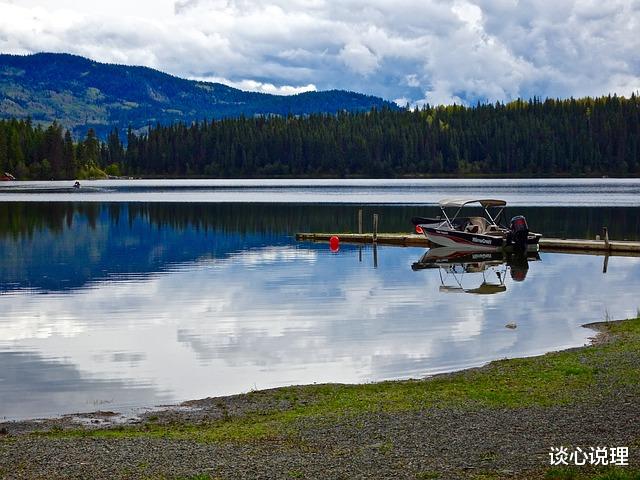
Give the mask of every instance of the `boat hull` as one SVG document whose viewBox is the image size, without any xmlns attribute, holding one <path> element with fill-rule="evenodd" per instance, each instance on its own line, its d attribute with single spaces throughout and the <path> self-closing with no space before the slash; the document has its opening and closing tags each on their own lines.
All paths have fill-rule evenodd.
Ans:
<svg viewBox="0 0 640 480">
<path fill-rule="evenodd" d="M 433 244 L 445 247 L 450 247 L 459 250 L 492 251 L 501 250 L 509 246 L 505 237 L 471 233 L 448 229 L 437 226 L 429 226 L 423 225 L 421 227 L 426 238 Z M 541 236 L 538 234 L 529 234 L 527 241 L 527 251 L 538 251 L 538 243 Z"/>
</svg>

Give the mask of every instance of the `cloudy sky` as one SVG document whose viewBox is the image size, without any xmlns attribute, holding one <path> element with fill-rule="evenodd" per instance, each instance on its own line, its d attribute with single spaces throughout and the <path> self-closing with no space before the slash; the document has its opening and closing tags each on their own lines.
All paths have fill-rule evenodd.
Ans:
<svg viewBox="0 0 640 480">
<path fill-rule="evenodd" d="M 243 89 L 288 94 L 307 90 L 339 88 L 373 94 L 402 103 L 473 103 L 478 100 L 505 101 L 519 97 L 565 97 L 614 93 L 625 95 L 640 91 L 640 0 L 454 0 L 134 0 L 87 1 L 65 0 L 0 0 L 0 52 L 23 54 L 42 51 L 77 53 L 100 61 L 144 65 L 184 77 L 220 81 Z"/>
</svg>

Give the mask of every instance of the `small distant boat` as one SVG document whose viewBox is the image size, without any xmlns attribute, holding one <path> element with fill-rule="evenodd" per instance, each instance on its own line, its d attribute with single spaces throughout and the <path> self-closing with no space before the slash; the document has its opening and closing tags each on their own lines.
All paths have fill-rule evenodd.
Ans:
<svg viewBox="0 0 640 480">
<path fill-rule="evenodd" d="M 16 180 L 14 176 L 11 174 L 6 172 L 1 176 L 0 177 L 0 181 L 11 181 Z"/>
<path fill-rule="evenodd" d="M 436 245 L 458 249 L 483 250 L 488 250 L 492 251 L 504 249 L 537 251 L 541 234 L 530 232 L 525 216 L 516 216 L 511 219 L 508 227 L 500 224 L 507 201 L 495 199 L 445 199 L 438 202 L 443 215 L 436 218 L 413 217 L 412 222 L 419 233 L 423 233 L 430 242 Z M 477 216 L 463 217 L 459 216 L 463 208 L 473 204 L 478 204 L 483 208 L 484 216 Z M 456 209 L 454 216 L 449 216 L 446 209 Z"/>
</svg>

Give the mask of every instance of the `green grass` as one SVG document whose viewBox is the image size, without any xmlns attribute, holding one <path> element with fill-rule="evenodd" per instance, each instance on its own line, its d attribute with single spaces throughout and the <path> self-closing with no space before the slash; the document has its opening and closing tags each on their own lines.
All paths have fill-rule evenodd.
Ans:
<svg viewBox="0 0 640 480">
<path fill-rule="evenodd" d="M 423 472 L 420 472 L 416 474 L 416 479 L 421 480 L 435 480 L 440 478 L 441 474 L 437 472 L 432 472 L 427 471 Z"/>
<path fill-rule="evenodd" d="M 610 468 L 602 470 L 598 472 L 586 472 L 580 469 L 574 468 L 555 468 L 548 471 L 545 476 L 545 480 L 640 480 L 640 471 L 636 470 L 630 470 L 623 468 Z"/>
<path fill-rule="evenodd" d="M 219 477 L 211 477 L 210 475 L 206 474 L 200 474 L 196 475 L 187 477 L 184 477 L 178 480 L 215 480 Z"/>
<path fill-rule="evenodd" d="M 483 408 L 516 408 L 536 405 L 547 406 L 587 401 L 599 392 L 603 394 L 619 385 L 640 385 L 640 373 L 632 360 L 640 349 L 640 318 L 621 322 L 611 322 L 603 327 L 617 339 L 613 342 L 603 345 L 552 353 L 536 357 L 496 361 L 480 369 L 474 369 L 424 380 L 395 381 L 358 385 L 344 385 L 334 384 L 290 387 L 267 391 L 259 391 L 245 394 L 255 401 L 265 400 L 264 405 L 286 403 L 290 407 L 283 411 L 269 410 L 237 416 L 226 416 L 222 419 L 198 424 L 162 424 L 151 421 L 140 425 L 98 430 L 80 430 L 50 432 L 44 435 L 67 438 L 81 437 L 124 438 L 141 436 L 214 442 L 224 441 L 247 442 L 262 440 L 273 440 L 281 442 L 296 441 L 294 423 L 304 419 L 312 419 L 316 422 L 332 422 L 343 416 L 375 412 L 414 411 L 432 407 Z"/>
</svg>

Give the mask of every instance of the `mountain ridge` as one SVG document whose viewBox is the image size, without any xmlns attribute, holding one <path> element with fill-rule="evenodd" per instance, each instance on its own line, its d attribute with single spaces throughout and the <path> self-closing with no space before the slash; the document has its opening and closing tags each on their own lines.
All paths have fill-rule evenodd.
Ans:
<svg viewBox="0 0 640 480">
<path fill-rule="evenodd" d="M 289 96 L 281 96 L 258 92 L 247 92 L 223 84 L 186 79 L 144 66 L 126 65 L 103 63 L 79 56 L 65 53 L 38 53 L 27 55 L 0 54 L 0 118 L 31 118 L 35 123 L 49 124 L 54 121 L 71 130 L 76 138 L 84 136 L 89 128 L 93 128 L 102 139 L 114 128 L 141 130 L 152 124 L 190 123 L 196 121 L 244 116 L 332 114 L 342 111 L 365 111 L 374 108 L 398 109 L 396 105 L 381 98 L 342 90 L 307 92 Z"/>
</svg>

